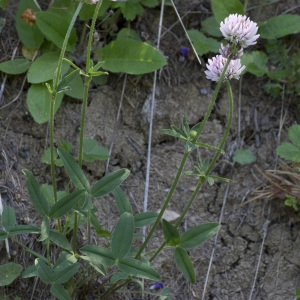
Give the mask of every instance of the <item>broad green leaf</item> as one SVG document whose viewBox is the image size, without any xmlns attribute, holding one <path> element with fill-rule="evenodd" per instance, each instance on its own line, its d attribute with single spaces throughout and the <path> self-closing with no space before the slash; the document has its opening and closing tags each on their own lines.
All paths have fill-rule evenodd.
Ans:
<svg viewBox="0 0 300 300">
<path fill-rule="evenodd" d="M 244 54 L 241 59 L 241 63 L 246 66 L 246 68 L 244 72 L 248 72 L 257 76 L 258 77 L 260 77 L 267 73 L 268 73 L 268 59 L 267 55 L 263 52 L 259 51 L 252 51 L 252 52 Z"/>
<path fill-rule="evenodd" d="M 95 7 L 94 5 L 89 5 L 91 4 L 84 3 L 81 10 L 80 11 L 79 16 L 80 20 L 85 21 L 92 19 L 94 13 Z M 102 19 L 104 19 L 102 18 L 108 14 L 109 13 L 107 13 L 110 7 L 112 2 L 109 0 L 103 0 L 100 8 L 98 13 L 98 17 Z"/>
<path fill-rule="evenodd" d="M 162 225 L 164 236 L 165 242 L 170 246 L 177 246 L 180 242 L 180 235 L 177 229 L 170 223 L 164 219 L 162 221 Z"/>
<path fill-rule="evenodd" d="M 2 217 L 0 214 L 2 222 L 2 224 L 3 228 L 7 231 L 9 231 L 12 226 L 13 228 L 16 224 L 16 217 L 14 209 L 11 207 L 5 206 L 2 213 Z"/>
<path fill-rule="evenodd" d="M 133 213 L 131 205 L 128 199 L 125 194 L 120 187 L 116 187 L 113 192 L 116 203 L 117 208 L 120 215 L 122 215 L 124 212 Z"/>
<path fill-rule="evenodd" d="M 44 84 L 32 84 L 29 89 L 27 95 L 26 104 L 27 102 L 28 109 L 35 121 L 39 124 L 41 124 L 49 121 L 50 117 L 50 96 L 49 92 L 47 88 Z M 60 106 L 63 96 L 62 92 L 58 94 L 56 99 L 54 111 L 56 112 Z"/>
<path fill-rule="evenodd" d="M 35 266 L 37 271 L 40 278 L 44 283 L 49 284 L 53 283 L 54 275 L 53 273 L 47 264 L 47 263 L 42 260 L 38 258 L 36 259 L 35 260 Z"/>
<path fill-rule="evenodd" d="M 112 42 L 101 50 L 102 55 L 101 60 L 105 61 L 102 67 L 106 70 L 113 72 L 122 72 L 130 74 L 143 74 L 147 73 L 152 72 L 161 68 L 166 64 L 166 59 L 158 50 L 146 43 L 133 40 L 134 39 L 119 39 Z"/>
<path fill-rule="evenodd" d="M 22 278 L 29 278 L 38 276 L 38 273 L 36 269 L 35 265 L 32 265 L 26 269 L 22 274 Z"/>
<path fill-rule="evenodd" d="M 58 284 L 60 284 L 68 281 L 78 270 L 80 268 L 80 264 L 76 262 L 75 262 L 60 270 L 58 269 L 53 269 L 54 278 L 54 282 Z"/>
<path fill-rule="evenodd" d="M 159 5 L 159 1 L 157 0 L 140 0 L 141 4 L 148 7 L 155 7 Z"/>
<path fill-rule="evenodd" d="M 1 7 L 4 11 L 6 8 L 7 2 L 6 4 L 7 0 L 0 0 L 0 9 Z M 0 32 L 1 34 L 1 29 Z"/>
<path fill-rule="evenodd" d="M 196 284 L 196 277 L 193 265 L 191 260 L 186 250 L 180 247 L 178 247 L 175 249 L 174 256 L 176 264 L 179 269 L 183 274 L 188 281 L 194 284 L 195 282 Z"/>
<path fill-rule="evenodd" d="M 114 257 L 118 259 L 125 257 L 128 253 L 131 247 L 133 237 L 134 229 L 134 222 L 133 215 L 129 213 L 126 212 L 121 215 L 119 220 L 114 230 L 111 243 L 112 252 Z"/>
<path fill-rule="evenodd" d="M 8 74 L 13 74 L 13 75 L 25 73 L 29 68 L 30 64 L 30 61 L 26 59 L 12 59 L 14 60 L 10 60 L 0 63 L 0 71 L 1 71 Z"/>
<path fill-rule="evenodd" d="M 233 157 L 233 161 L 238 163 L 241 165 L 245 165 L 250 164 L 256 161 L 256 157 L 250 149 L 246 149 L 248 150 L 236 150 L 234 153 Z"/>
<path fill-rule="evenodd" d="M 60 15 L 70 22 L 75 11 L 75 3 L 71 0 L 57 0 L 50 6 L 49 11 L 52 12 L 53 12 Z"/>
<path fill-rule="evenodd" d="M 42 193 L 43 193 L 47 200 L 49 206 L 53 206 L 55 202 L 54 196 L 53 187 L 52 185 L 44 184 L 40 187 Z M 67 195 L 66 191 L 59 191 L 58 190 L 57 195 L 58 200 L 62 199 L 65 195 Z"/>
<path fill-rule="evenodd" d="M 63 249 L 65 249 L 69 251 L 72 251 L 72 247 L 71 247 L 69 242 L 65 236 L 61 233 L 55 230 L 50 230 L 49 233 L 49 239 L 54 243 L 59 246 Z"/>
<path fill-rule="evenodd" d="M 18 9 L 16 17 L 16 27 L 18 34 L 19 37 L 21 41 L 27 48 L 32 49 L 38 49 L 43 42 L 44 38 L 44 36 L 37 26 L 37 24 L 29 24 L 24 21 L 23 20 L 21 16 L 24 12 L 26 14 L 25 10 L 29 9 L 33 10 L 35 12 L 39 12 L 40 10 L 36 4 L 34 0 L 21 0 L 18 6 Z"/>
<path fill-rule="evenodd" d="M 23 268 L 20 264 L 10 263 L 6 263 L 8 264 L 0 265 L 0 275 L 1 273 L 0 280 L 0 286 L 6 286 L 12 283 L 20 274 Z"/>
<path fill-rule="evenodd" d="M 59 218 L 61 217 L 71 210 L 80 200 L 84 198 L 84 195 L 85 191 L 83 188 L 82 190 L 78 190 L 67 195 L 58 201 L 52 206 L 48 215 L 52 218 Z"/>
<path fill-rule="evenodd" d="M 8 233 L 6 231 L 2 230 L 0 230 L 0 241 L 4 240 L 8 237 Z"/>
<path fill-rule="evenodd" d="M 208 52 L 212 52 L 216 53 L 219 51 L 220 47 L 220 43 L 216 40 L 212 38 L 208 38 L 201 32 L 197 30 L 193 29 L 192 30 L 188 30 L 187 32 L 193 44 L 198 55 L 201 56 L 208 53 Z"/>
<path fill-rule="evenodd" d="M 295 162 L 300 162 L 300 149 L 293 144 L 292 143 L 284 142 L 276 149 L 276 154 L 281 157 L 287 160 Z"/>
<path fill-rule="evenodd" d="M 83 100 L 83 93 L 84 87 L 82 79 L 80 75 L 78 74 L 76 74 L 76 75 L 72 81 L 68 84 L 69 88 L 69 91 L 68 89 L 64 91 L 64 94 L 75 99 Z"/>
<path fill-rule="evenodd" d="M 182 248 L 186 249 L 193 248 L 199 245 L 217 233 L 221 226 L 217 223 L 205 223 L 207 224 L 202 224 L 195 227 L 191 228 L 181 235 L 181 238 L 179 246 Z"/>
<path fill-rule="evenodd" d="M 114 2 L 114 5 L 113 3 L 112 8 L 116 8 L 120 7 L 122 14 L 126 20 L 133 21 L 137 16 L 138 15 L 142 15 L 144 11 L 144 10 L 142 6 L 139 2 L 139 0 L 129 0 L 131 1 L 121 2 Z"/>
<path fill-rule="evenodd" d="M 243 6 L 239 0 L 212 0 L 211 3 L 211 7 L 214 15 L 216 19 L 219 23 L 222 21 L 231 14 L 235 14 L 235 13 L 243 15 L 245 14 L 244 11 Z"/>
<path fill-rule="evenodd" d="M 57 46 L 57 47 L 62 48 L 63 43 L 65 35 L 66 35 L 69 24 L 69 20 L 66 18 L 56 13 L 48 11 L 44 11 L 42 12 L 37 12 L 36 14 L 37 18 L 36 23 L 40 30 L 45 36 L 49 40 Z M 73 27 L 67 46 L 67 51 L 74 51 L 77 38 L 76 33 Z"/>
<path fill-rule="evenodd" d="M 111 251 L 108 249 L 101 247 L 92 245 L 88 245 L 81 248 L 80 247 L 80 252 L 81 252 L 87 256 L 81 257 L 81 258 L 86 260 L 89 261 L 97 263 L 95 264 L 100 264 L 109 267 L 113 266 L 115 263 L 115 258 Z"/>
<path fill-rule="evenodd" d="M 125 280 L 128 279 L 128 275 L 121 272 L 117 272 L 115 273 L 114 273 L 112 277 L 110 279 L 110 284 L 113 284 L 121 280 Z"/>
<path fill-rule="evenodd" d="M 215 17 L 213 16 L 207 18 L 201 22 L 201 30 L 205 33 L 214 37 L 218 37 L 216 38 L 222 37 L 222 34 L 220 30 L 220 23 L 216 21 Z"/>
<path fill-rule="evenodd" d="M 134 226 L 137 228 L 143 227 L 153 223 L 155 222 L 158 216 L 159 215 L 155 212 L 141 212 L 143 213 L 139 213 L 134 216 Z"/>
<path fill-rule="evenodd" d="M 42 216 L 48 215 L 48 210 L 49 210 L 47 201 L 43 194 L 44 193 L 41 193 L 39 184 L 35 177 L 34 177 L 32 173 L 27 170 L 23 170 L 24 175 L 25 173 L 26 184 L 29 194 L 31 200 L 33 204 L 36 209 L 40 214 Z"/>
<path fill-rule="evenodd" d="M 130 172 L 128 169 L 121 169 L 116 171 L 115 171 L 106 175 L 97 182 L 94 185 L 91 189 L 91 193 L 92 197 L 96 198 L 101 197 L 111 192 L 116 188 L 129 176 Z"/>
<path fill-rule="evenodd" d="M 59 83 L 57 87 L 57 91 L 58 93 L 62 91 L 66 91 L 70 89 L 69 85 L 78 75 L 80 79 L 79 73 L 80 71 L 81 70 L 77 69 L 70 72 L 62 78 L 62 79 Z M 83 85 L 82 86 L 83 88 Z"/>
<path fill-rule="evenodd" d="M 57 272 L 62 270 L 71 265 L 75 264 L 77 261 L 76 257 L 72 254 L 69 253 L 65 251 L 62 251 L 59 256 L 52 269 L 53 271 Z"/>
<path fill-rule="evenodd" d="M 47 239 L 48 237 L 49 232 L 50 228 L 50 224 L 49 219 L 47 216 L 44 216 L 41 224 L 41 235 L 39 239 L 39 241 L 43 241 Z"/>
<path fill-rule="evenodd" d="M 131 258 L 122 258 L 118 260 L 117 261 L 117 266 L 119 270 L 128 275 L 137 277 L 142 278 L 159 281 L 161 278 L 158 272 L 150 266 L 138 260 Z"/>
<path fill-rule="evenodd" d="M 67 292 L 62 285 L 55 283 L 51 286 L 51 287 L 50 291 L 52 295 L 56 297 L 57 299 L 62 300 L 71 300 L 71 298 L 69 294 Z"/>
<path fill-rule="evenodd" d="M 53 76 L 57 68 L 60 54 L 59 52 L 47 52 L 35 60 L 30 67 L 28 73 L 28 82 L 36 84 L 46 82 L 53 79 Z M 62 75 L 66 74 L 70 68 L 68 64 L 64 61 L 62 67 Z"/>
<path fill-rule="evenodd" d="M 300 32 L 300 16 L 298 15 L 285 14 L 283 15 L 277 16 L 259 24 L 259 33 L 262 38 L 269 39 L 275 39 L 286 36 L 287 35 L 295 34 Z"/>
<path fill-rule="evenodd" d="M 288 131 L 288 136 L 291 141 L 294 145 L 300 149 L 300 125 L 296 124 L 295 124 L 291 126 Z"/>
<path fill-rule="evenodd" d="M 73 183 L 76 187 L 78 189 L 84 189 L 88 192 L 90 192 L 90 185 L 84 174 L 82 170 L 76 161 L 73 157 L 69 152 L 62 148 L 58 148 L 58 153 L 70 178 Z"/>
<path fill-rule="evenodd" d="M 41 161 L 46 164 L 51 165 L 51 149 L 49 148 L 44 151 L 44 155 L 41 157 Z M 62 167 L 63 165 L 62 160 L 58 158 L 58 154 L 56 153 L 54 153 L 54 162 L 55 166 Z"/>
<path fill-rule="evenodd" d="M 85 139 L 83 143 L 83 160 L 87 162 L 91 162 L 97 160 L 107 160 L 109 157 L 109 152 L 106 148 L 102 147 L 99 146 L 98 143 L 95 139 Z"/>
<path fill-rule="evenodd" d="M 130 38 L 137 41 L 141 41 L 141 38 L 139 34 L 134 30 L 130 28 L 123 28 L 118 32 L 117 37 L 117 39 L 126 39 Z"/>
</svg>

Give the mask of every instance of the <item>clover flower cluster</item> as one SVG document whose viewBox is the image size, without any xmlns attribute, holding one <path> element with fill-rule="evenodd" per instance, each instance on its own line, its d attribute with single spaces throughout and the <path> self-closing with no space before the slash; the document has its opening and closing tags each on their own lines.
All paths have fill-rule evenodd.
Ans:
<svg viewBox="0 0 300 300">
<path fill-rule="evenodd" d="M 228 67 L 225 73 L 224 80 L 239 79 L 241 73 L 245 68 L 245 66 L 241 66 L 240 58 L 243 54 L 243 48 L 256 44 L 259 34 L 257 34 L 258 28 L 257 24 L 245 16 L 240 15 L 236 14 L 230 14 L 224 21 L 220 23 L 220 30 L 227 41 L 228 39 L 228 43 L 225 47 L 221 44 L 220 54 L 213 58 L 208 60 L 207 69 L 205 72 L 207 79 L 218 82 L 219 80 L 225 65 L 228 59 L 230 59 Z"/>
</svg>

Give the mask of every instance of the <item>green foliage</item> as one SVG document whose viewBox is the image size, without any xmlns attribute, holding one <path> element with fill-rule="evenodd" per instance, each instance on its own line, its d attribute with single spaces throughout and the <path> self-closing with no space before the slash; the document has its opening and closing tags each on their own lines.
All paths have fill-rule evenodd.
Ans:
<svg viewBox="0 0 300 300">
<path fill-rule="evenodd" d="M 292 143 L 286 142 L 282 143 L 276 150 L 277 155 L 283 158 L 293 162 L 300 162 L 300 125 L 296 124 L 294 124 L 289 128 L 288 132 L 288 136 L 291 142 Z"/>
<path fill-rule="evenodd" d="M 0 275 L 1 273 L 0 280 L 0 286 L 6 286 L 12 283 L 20 274 L 23 268 L 21 265 L 13 263 L 6 263 L 8 264 L 0 265 Z"/>
<path fill-rule="evenodd" d="M 28 70 L 30 65 L 30 61 L 26 59 L 13 59 L 15 60 L 11 60 L 0 63 L 0 71 L 5 72 L 3 73 L 11 74 L 15 75 L 24 73 Z"/>
<path fill-rule="evenodd" d="M 190 38 L 193 44 L 198 55 L 202 56 L 203 55 L 208 53 L 209 52 L 217 53 L 218 52 L 220 47 L 219 42 L 212 38 L 210 38 L 206 37 L 203 33 L 194 29 L 187 31 Z"/>
<path fill-rule="evenodd" d="M 287 194 L 286 196 L 285 205 L 291 207 L 297 212 L 299 211 L 298 205 L 298 201 L 297 200 L 294 196 Z"/>
<path fill-rule="evenodd" d="M 239 0 L 212 0 L 211 3 L 211 7 L 214 15 L 218 23 L 219 23 L 225 19 L 228 15 L 237 13 L 238 14 L 245 15 L 244 11 L 243 6 Z"/>
<path fill-rule="evenodd" d="M 90 162 L 98 160 L 107 160 L 109 157 L 109 151 L 105 148 L 99 146 L 97 141 L 93 139 L 86 139 L 83 143 L 83 160 L 87 162 Z"/>
<path fill-rule="evenodd" d="M 250 164 L 256 161 L 256 157 L 251 150 L 247 149 L 248 150 L 237 150 L 234 152 L 233 161 L 238 163 L 241 165 L 245 165 Z"/>
</svg>

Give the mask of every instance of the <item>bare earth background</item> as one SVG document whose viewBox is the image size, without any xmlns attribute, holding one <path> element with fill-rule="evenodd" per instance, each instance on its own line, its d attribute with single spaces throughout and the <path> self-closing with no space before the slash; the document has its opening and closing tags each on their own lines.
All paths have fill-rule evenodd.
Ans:
<svg viewBox="0 0 300 300">
<path fill-rule="evenodd" d="M 268 184 L 253 165 L 241 166 L 227 164 L 224 160 L 231 162 L 234 149 L 251 149 L 257 157 L 256 165 L 263 171 L 278 168 L 279 162 L 275 153 L 277 145 L 286 139 L 287 128 L 294 123 L 299 123 L 299 111 L 294 109 L 297 99 L 274 99 L 264 94 L 262 87 L 266 80 L 246 74 L 240 82 L 233 82 L 236 112 L 229 139 L 226 145 L 227 156 L 218 162 L 214 173 L 234 180 L 230 185 L 218 182 L 212 187 L 205 185 L 182 224 L 180 231 L 204 222 L 218 222 L 225 195 L 227 200 L 224 209 L 224 215 L 211 270 L 205 299 L 240 300 L 249 298 L 254 281 L 255 285 L 251 300 L 295 300 L 294 290 L 300 287 L 300 224 L 296 216 L 286 209 L 282 200 L 274 198 L 268 201 L 260 199 L 238 209 L 241 203 L 254 196 L 252 191 L 262 185 L 267 189 Z M 149 211 L 155 211 L 160 208 L 168 192 L 183 153 L 183 143 L 158 133 L 160 129 L 169 128 L 171 124 L 179 126 L 182 116 L 186 116 L 190 125 L 201 121 L 209 104 L 214 86 L 204 76 L 206 56 L 200 67 L 194 58 L 181 60 L 178 48 L 189 45 L 171 7 L 166 7 L 163 32 L 169 31 L 162 38 L 161 47 L 168 60 L 168 65 L 160 72 L 156 97 L 152 149 L 149 200 Z M 0 131 L 1 151 L 6 154 L 9 164 L 8 169 L 3 156 L 0 161 L 1 172 L 0 190 L 4 204 L 16 208 L 18 224 L 39 224 L 39 218 L 30 203 L 21 169 L 27 168 L 43 183 L 51 183 L 49 168 L 39 160 L 48 144 L 47 124 L 37 125 L 29 116 L 25 101 L 28 85 L 26 84 L 17 101 L 0 110 Z M 152 90 L 147 83 L 152 81 L 152 75 L 145 75 L 136 86 L 134 77 L 128 77 L 122 109 L 110 162 L 109 171 L 127 167 L 132 173 L 122 186 L 137 213 L 143 210 L 150 100 Z M 119 105 L 124 75 L 111 75 L 106 86 L 92 86 L 87 111 L 86 137 L 96 138 L 100 145 L 109 148 L 112 140 L 116 117 Z M 173 299 L 201 299 L 207 270 L 213 247 L 213 238 L 190 253 L 197 272 L 197 283 L 191 286 L 178 271 L 168 252 L 162 254 L 155 262 L 155 267 L 161 272 L 165 286 L 173 291 Z M 57 145 L 61 139 L 77 144 L 81 104 L 71 99 L 66 98 L 55 117 L 56 127 L 55 138 Z M 229 105 L 225 86 L 220 94 L 215 108 L 200 141 L 218 146 L 226 125 Z M 16 296 L 26 299 L 50 299 L 43 283 L 19 278 L 11 286 L 0 288 L 0 297 L 6 295 L 12 299 Z M 18 1 L 8 1 L 7 24 L 2 33 L 0 49 L 0 61 L 11 59 L 13 48 L 18 47 L 17 57 L 21 57 L 20 46 L 14 27 L 15 11 Z M 178 9 L 184 17 L 183 21 L 187 29 L 199 28 L 201 21 L 211 15 L 210 1 L 196 0 L 178 2 Z M 297 6 L 300 2 L 283 0 L 259 9 L 259 1 L 248 1 L 248 15 L 256 22 L 265 20 Z M 196 181 L 192 178 L 184 176 L 180 182 L 169 209 L 177 213 L 181 212 L 196 186 Z M 112 196 L 107 196 L 95 203 L 99 210 L 99 218 L 104 228 L 111 230 L 116 223 L 118 214 Z M 159 8 L 146 10 L 139 22 L 133 22 L 133 28 L 140 32 L 146 32 L 155 41 L 159 17 Z M 23 76 L 8 76 L 1 107 L 13 100 L 19 94 Z M 17 244 L 11 244 L 12 252 L 11 261 L 29 266 L 33 260 Z M 105 161 L 83 166 L 91 181 L 101 178 L 105 171 Z M 34 236 L 21 241 L 37 251 L 43 251 Z M 0 264 L 8 262 L 4 242 L 0 242 Z M 149 247 L 160 245 L 162 233 L 160 228 Z M 185 170 L 191 170 L 195 164 L 196 153 L 189 158 Z M 240 99 L 240 114 L 241 120 L 240 139 L 238 139 L 238 99 Z M 58 170 L 59 184 L 62 188 L 66 176 Z M 91 299 L 97 299 L 97 284 L 90 292 Z M 211 154 L 200 148 L 199 152 L 203 158 Z M 281 113 L 285 114 L 284 124 L 281 131 Z M 85 231 L 81 230 L 82 245 L 85 241 Z M 118 299 L 134 299 L 129 294 Z M 259 263 L 258 272 L 255 282 L 255 272 Z M 146 290 L 152 284 L 146 281 Z M 299 7 L 292 12 L 300 13 Z M 260 48 L 261 40 L 255 48 Z"/>
</svg>

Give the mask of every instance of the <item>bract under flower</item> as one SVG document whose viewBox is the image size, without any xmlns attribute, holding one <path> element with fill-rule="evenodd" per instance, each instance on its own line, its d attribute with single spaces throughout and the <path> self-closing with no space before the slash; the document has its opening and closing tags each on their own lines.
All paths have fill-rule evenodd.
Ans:
<svg viewBox="0 0 300 300">
<path fill-rule="evenodd" d="M 211 59 L 209 59 L 207 64 L 206 65 L 207 69 L 205 72 L 207 79 L 218 82 L 223 71 L 225 65 L 227 61 L 227 58 L 226 58 L 221 55 L 217 55 Z M 233 78 L 238 80 L 241 73 L 245 68 L 245 66 L 241 66 L 240 58 L 235 60 L 231 60 L 227 69 L 225 73 L 224 80 L 229 80 Z"/>
<path fill-rule="evenodd" d="M 236 14 L 231 14 L 222 22 L 220 24 L 220 30 L 225 38 L 231 42 L 238 44 L 242 47 L 245 48 L 251 45 L 256 44 L 256 41 L 260 35 L 256 34 L 258 30 L 257 24 L 245 16 L 240 15 Z"/>
</svg>

